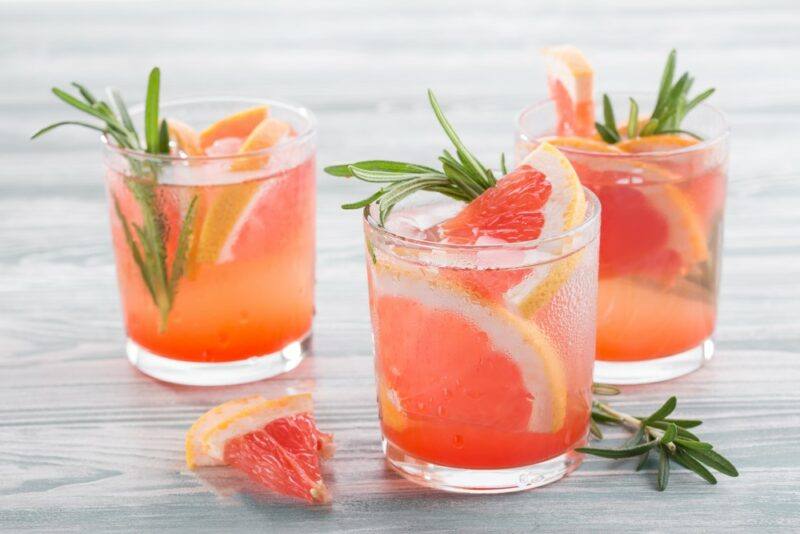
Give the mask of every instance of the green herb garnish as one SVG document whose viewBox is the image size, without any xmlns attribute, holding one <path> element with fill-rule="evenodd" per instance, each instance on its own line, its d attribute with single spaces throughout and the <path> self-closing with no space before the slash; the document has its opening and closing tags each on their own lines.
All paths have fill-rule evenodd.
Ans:
<svg viewBox="0 0 800 534">
<path fill-rule="evenodd" d="M 681 133 L 700 139 L 699 135 L 680 128 L 681 124 L 686 115 L 694 108 L 713 94 L 716 89 L 710 88 L 690 99 L 689 94 L 695 79 L 686 72 L 673 83 L 676 64 L 676 52 L 673 48 L 669 55 L 661 79 L 656 103 L 648 121 L 639 129 L 639 107 L 636 101 L 630 97 L 630 102 L 626 134 L 629 139 L 660 134 Z M 617 127 L 612 106 L 609 97 L 604 93 L 603 98 L 603 123 L 595 122 L 597 131 L 604 141 L 611 144 L 619 142 L 622 138 Z"/>
<path fill-rule="evenodd" d="M 193 197 L 183 218 L 171 271 L 168 267 L 165 244 L 167 235 L 163 216 L 156 200 L 156 189 L 160 170 L 157 162 L 149 161 L 144 164 L 133 156 L 126 156 L 130 165 L 132 176 L 125 176 L 125 183 L 139 206 L 142 218 L 141 224 L 129 223 L 122 211 L 117 196 L 113 198 L 115 212 L 122 226 L 125 239 L 144 282 L 159 312 L 160 319 L 159 328 L 161 332 L 165 330 L 169 313 L 174 303 L 178 284 L 185 270 L 195 218 L 197 196 Z M 156 66 L 149 74 L 144 116 L 144 142 L 140 139 L 121 94 L 113 89 L 108 90 L 115 107 L 96 97 L 83 85 L 73 82 L 73 86 L 78 90 L 79 96 L 75 96 L 55 87 L 51 91 L 65 103 L 101 121 L 100 125 L 77 121 L 61 121 L 41 129 L 33 135 L 34 139 L 55 128 L 66 125 L 75 125 L 101 132 L 125 149 L 153 154 L 170 154 L 168 126 L 166 120 L 159 118 L 160 71 Z"/>
<path fill-rule="evenodd" d="M 630 429 L 635 433 L 619 448 L 606 448 L 584 447 L 575 450 L 581 452 L 610 459 L 641 458 L 635 470 L 641 470 L 647 463 L 652 452 L 658 455 L 658 463 L 656 487 L 660 492 L 667 488 L 672 461 L 692 471 L 711 484 L 716 484 L 716 477 L 706 468 L 709 467 L 725 475 L 733 477 L 738 476 L 738 471 L 732 463 L 714 450 L 712 445 L 702 441 L 694 434 L 688 430 L 703 424 L 700 420 L 669 418 L 677 406 L 677 399 L 673 396 L 648 417 L 633 416 L 614 409 L 607 404 L 597 400 L 593 401 L 590 428 L 592 435 L 599 439 L 604 438 L 599 424 L 622 426 Z M 611 386 L 595 384 L 592 389 L 596 395 L 618 394 L 619 390 Z"/>
<path fill-rule="evenodd" d="M 382 188 L 372 195 L 360 201 L 342 205 L 343 209 L 360 209 L 374 202 L 378 203 L 380 223 L 384 224 L 388 215 L 396 204 L 413 193 L 424 190 L 436 192 L 460 201 L 468 202 L 476 198 L 486 190 L 496 184 L 496 179 L 492 171 L 480 163 L 476 157 L 467 149 L 443 113 L 432 91 L 428 90 L 429 101 L 437 119 L 455 148 L 455 156 L 446 149 L 438 159 L 442 165 L 442 171 L 427 166 L 401 162 L 382 160 L 371 160 L 326 167 L 325 172 L 331 175 L 341 177 L 355 177 L 363 181 L 382 184 Z M 501 167 L 505 168 L 505 158 L 501 157 Z"/>
</svg>

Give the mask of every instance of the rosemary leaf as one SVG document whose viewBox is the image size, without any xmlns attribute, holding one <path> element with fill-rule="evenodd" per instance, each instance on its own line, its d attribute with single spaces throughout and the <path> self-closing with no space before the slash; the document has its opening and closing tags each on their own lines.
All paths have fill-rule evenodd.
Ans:
<svg viewBox="0 0 800 534">
<path fill-rule="evenodd" d="M 140 147 L 137 131 L 131 118 L 124 100 L 118 90 L 114 89 L 109 89 L 110 94 L 123 125 L 132 135 L 136 142 L 136 148 Z"/>
<path fill-rule="evenodd" d="M 106 133 L 106 130 L 100 127 L 87 123 L 79 121 L 61 121 L 45 127 L 39 130 L 32 135 L 30 139 L 32 140 L 37 138 L 46 133 L 58 127 L 66 125 L 76 125 L 91 129 L 102 133 Z"/>
<path fill-rule="evenodd" d="M 643 421 L 643 424 L 647 425 L 653 422 L 659 421 L 673 412 L 677 404 L 677 398 L 674 396 L 672 396 L 657 410 Z"/>
<path fill-rule="evenodd" d="M 190 203 L 184 216 L 178 239 L 178 242 L 170 276 L 169 284 L 171 299 L 174 300 L 178 283 L 183 275 L 190 245 L 190 241 L 194 228 L 194 223 L 196 215 L 196 207 L 198 200 L 198 196 L 194 195 Z"/>
<path fill-rule="evenodd" d="M 670 464 L 669 453 L 665 447 L 659 447 L 659 458 L 657 478 L 657 487 L 658 491 L 663 491 L 667 488 L 670 471 Z"/>
<path fill-rule="evenodd" d="M 682 437 L 677 437 L 673 440 L 676 444 L 686 448 L 686 449 L 699 450 L 710 450 L 713 448 L 712 445 L 704 442 L 681 438 Z"/>
<path fill-rule="evenodd" d="M 170 151 L 169 141 L 170 142 L 168 127 L 166 120 L 161 120 L 161 125 L 159 131 L 159 145 L 158 149 L 160 153 L 164 154 L 168 154 Z"/>
<path fill-rule="evenodd" d="M 732 463 L 720 454 L 710 449 L 704 450 L 687 448 L 686 453 L 704 464 L 730 477 L 736 477 L 739 475 L 738 471 Z"/>
<path fill-rule="evenodd" d="M 635 469 L 637 472 L 641 470 L 646 464 L 649 458 L 650 453 L 652 449 L 651 449 L 647 451 L 640 457 L 640 460 L 637 465 Z"/>
<path fill-rule="evenodd" d="M 365 171 L 380 171 L 388 173 L 402 173 L 413 174 L 431 172 L 437 172 L 436 169 L 425 166 L 394 161 L 384 160 L 367 160 L 349 164 L 329 166 L 324 168 L 324 172 L 330 175 L 340 177 L 353 177 L 352 167 Z"/>
<path fill-rule="evenodd" d="M 365 207 L 379 199 L 386 192 L 383 188 L 372 195 L 362 200 L 356 202 L 343 204 L 341 206 L 342 209 L 350 210 L 355 209 L 360 209 Z"/>
<path fill-rule="evenodd" d="M 610 99 L 607 94 L 603 94 L 603 111 L 606 130 L 612 134 L 616 141 L 620 141 L 621 137 L 617 128 L 616 121 Z"/>
<path fill-rule="evenodd" d="M 159 122 L 158 124 L 159 108 L 160 74 L 158 67 L 154 67 L 149 74 L 145 107 L 145 136 L 147 152 L 154 154 L 160 153 L 159 132 Z"/>
<path fill-rule="evenodd" d="M 577 451 L 602 457 L 615 459 L 635 457 L 640 455 L 648 451 L 655 446 L 656 442 L 653 441 L 633 447 L 614 449 L 605 449 L 589 447 L 576 448 Z"/>
<path fill-rule="evenodd" d="M 629 112 L 628 122 L 627 127 L 627 136 L 630 140 L 638 136 L 638 113 L 639 109 L 638 104 L 635 99 L 629 98 L 630 105 Z"/>
<path fill-rule="evenodd" d="M 599 439 L 603 439 L 603 435 L 602 431 L 597 423 L 594 419 L 590 419 L 590 431 L 592 435 L 593 435 Z"/>
<path fill-rule="evenodd" d="M 652 116 L 656 115 L 664 104 L 667 95 L 672 85 L 675 70 L 677 53 L 675 49 L 672 49 L 669 54 L 661 77 L 657 99 Z"/>
<path fill-rule="evenodd" d="M 613 144 L 619 141 L 620 139 L 604 125 L 596 121 L 595 126 L 598 132 L 601 137 L 606 143 Z"/>
<path fill-rule="evenodd" d="M 443 113 L 433 92 L 429 88 L 428 93 L 429 101 L 436 117 L 447 135 L 459 153 L 459 156 L 463 156 L 466 161 L 469 165 L 471 171 L 481 178 L 488 188 L 495 184 L 494 178 L 487 174 L 486 170 L 464 145 L 450 123 L 446 118 Z"/>
<path fill-rule="evenodd" d="M 678 449 L 675 453 L 671 455 L 671 458 L 684 467 L 694 472 L 709 483 L 712 484 L 716 484 L 717 480 L 712 473 L 707 470 L 703 465 L 686 452 L 680 449 Z"/>
<path fill-rule="evenodd" d="M 93 105 L 98 100 L 87 88 L 80 84 L 76 82 L 72 82 L 71 85 L 78 89 L 81 95 L 82 95 L 89 105 Z"/>
<path fill-rule="evenodd" d="M 127 220 L 121 210 L 119 202 L 115 194 L 113 197 L 115 211 L 122 227 L 125 238 L 135 262 L 139 269 L 144 282 L 152 298 L 156 300 L 155 290 L 151 279 L 149 271 L 146 267 L 139 248 L 134 239 Z"/>
</svg>

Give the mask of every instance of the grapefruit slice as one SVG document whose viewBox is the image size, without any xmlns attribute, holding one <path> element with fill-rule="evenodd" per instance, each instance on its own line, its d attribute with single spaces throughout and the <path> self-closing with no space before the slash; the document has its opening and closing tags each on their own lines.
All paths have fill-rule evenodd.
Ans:
<svg viewBox="0 0 800 534">
<path fill-rule="evenodd" d="M 561 136 L 567 135 L 590 136 L 595 133 L 594 122 L 594 103 L 593 98 L 594 72 L 589 62 L 579 49 L 570 45 L 544 48 L 543 52 L 547 71 L 549 94 L 556 104 L 557 122 L 556 133 Z"/>
<path fill-rule="evenodd" d="M 203 150 L 200 145 L 200 141 L 199 134 L 189 125 L 181 121 L 174 119 L 167 119 L 168 131 L 170 139 L 174 141 L 177 149 L 189 156 L 199 156 L 203 154 Z"/>
<path fill-rule="evenodd" d="M 222 461 L 206 454 L 203 445 L 203 436 L 221 421 L 229 420 L 243 410 L 260 403 L 265 400 L 259 394 L 247 397 L 231 400 L 213 408 L 198 418 L 187 433 L 185 443 L 186 463 L 191 470 L 196 467 L 222 465 Z"/>
<path fill-rule="evenodd" d="M 527 156 L 518 168 L 499 180 L 496 186 L 487 190 L 455 216 L 429 229 L 428 236 L 433 240 L 461 244 L 476 244 L 479 239 L 490 238 L 510 243 L 557 235 L 576 227 L 583 222 L 587 205 L 584 191 L 577 174 L 567 158 L 555 147 L 547 143 L 542 143 Z M 487 297 L 499 300 L 526 317 L 530 317 L 550 301 L 567 280 L 580 260 L 581 253 L 548 264 L 544 263 L 528 270 L 518 269 L 476 271 L 472 269 L 453 272 L 451 276 L 459 278 L 462 284 Z M 554 258 L 562 253 L 549 246 L 542 253 Z"/>
<path fill-rule="evenodd" d="M 684 181 L 681 176 L 658 165 L 622 158 L 610 158 L 575 161 L 580 174 L 592 185 L 603 207 L 600 262 L 600 278 L 630 274 L 637 274 L 668 284 L 687 272 L 693 264 L 707 260 L 709 253 L 704 223 L 688 196 L 679 185 Z"/>
<path fill-rule="evenodd" d="M 261 195 L 267 194 L 272 185 L 269 181 L 253 180 L 224 186 L 215 198 L 202 218 L 196 256 L 197 261 L 207 263 L 217 262 L 235 239 L 252 206 L 256 205 Z M 290 133 L 291 128 L 287 123 L 269 118 L 257 126 L 239 148 L 238 153 L 241 154 L 270 147 L 277 143 Z M 235 171 L 254 170 L 266 164 L 270 158 L 267 154 L 255 157 L 238 159 L 231 164 L 231 169 Z"/>
<path fill-rule="evenodd" d="M 239 154 L 244 154 L 261 150 L 271 147 L 279 143 L 283 139 L 290 134 L 291 128 L 288 123 L 272 118 L 267 118 L 255 127 L 239 148 Z M 230 167 L 232 171 L 241 171 L 254 170 L 266 166 L 269 160 L 269 155 L 262 155 L 245 158 L 239 158 L 233 161 Z"/>
<path fill-rule="evenodd" d="M 244 139 L 267 117 L 269 111 L 267 106 L 256 106 L 230 115 L 214 123 L 200 133 L 200 146 L 204 151 L 217 140 L 227 138 L 237 138 Z"/>
<path fill-rule="evenodd" d="M 510 312 L 503 306 L 473 293 L 437 272 L 429 273 L 401 268 L 382 261 L 374 265 L 371 281 L 374 289 L 374 312 L 376 316 L 376 346 L 379 352 L 379 399 L 383 421 L 392 428 L 404 428 L 409 414 L 433 420 L 454 421 L 506 431 L 552 433 L 559 432 L 565 421 L 567 393 L 565 370 L 557 350 L 545 334 L 534 324 Z M 430 345 L 420 345 L 418 339 L 436 340 Z M 419 336 L 408 336 L 408 332 L 419 332 Z"/>
<path fill-rule="evenodd" d="M 428 229 L 427 234 L 429 239 L 439 242 L 474 245 L 482 238 L 490 238 L 509 243 L 527 241 L 558 234 L 582 222 L 586 208 L 586 199 L 579 179 L 572 166 L 559 150 L 547 143 L 542 143 L 514 170 L 499 180 L 495 186 L 488 189 L 470 203 L 456 215 Z"/>
<path fill-rule="evenodd" d="M 256 482 L 274 491 L 320 504 L 330 502 L 330 495 L 322 479 L 319 458 L 329 458 L 333 452 L 332 436 L 317 430 L 313 415 L 313 403 L 309 394 L 300 394 L 270 400 L 257 396 L 230 401 L 207 412 L 194 424 L 187 435 L 187 465 L 191 468 L 203 465 L 229 465 L 245 473 Z"/>
<path fill-rule="evenodd" d="M 552 136 L 542 138 L 541 141 L 546 142 L 558 148 L 563 148 L 574 149 L 587 152 L 598 153 L 604 153 L 617 154 L 624 152 L 615 145 L 607 143 L 601 140 L 590 138 L 571 136 Z"/>
</svg>

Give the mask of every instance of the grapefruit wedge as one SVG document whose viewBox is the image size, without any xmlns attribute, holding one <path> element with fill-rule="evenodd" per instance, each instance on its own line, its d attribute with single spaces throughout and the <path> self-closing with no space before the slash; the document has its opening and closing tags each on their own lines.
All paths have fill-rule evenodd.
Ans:
<svg viewBox="0 0 800 534">
<path fill-rule="evenodd" d="M 211 202 L 202 219 L 195 257 L 198 262 L 211 263 L 230 258 L 230 246 L 236 239 L 252 207 L 256 205 L 263 194 L 267 194 L 273 184 L 262 180 L 252 180 L 224 186 Z M 278 143 L 292 131 L 287 123 L 268 117 L 253 129 L 237 150 L 240 155 L 270 147 Z M 261 155 L 236 159 L 231 165 L 231 171 L 241 171 L 256 170 L 264 166 L 269 161 L 269 155 Z"/>
<path fill-rule="evenodd" d="M 455 216 L 427 230 L 429 239 L 458 244 L 475 244 L 483 237 L 510 243 L 528 241 L 557 235 L 574 228 L 583 222 L 587 207 L 584 191 L 577 174 L 567 158 L 551 144 L 542 143 L 523 160 L 519 167 L 498 181 L 496 186 L 486 190 Z M 551 263 L 543 263 L 530 269 L 482 270 L 467 269 L 449 274 L 475 292 L 504 303 L 527 319 L 548 303 L 567 280 L 580 260 L 581 254 L 577 253 Z M 541 250 L 541 259 L 556 258 L 562 253 L 548 245 L 548 250 Z"/>
<path fill-rule="evenodd" d="M 200 133 L 199 138 L 201 148 L 205 150 L 217 141 L 222 139 L 231 138 L 246 139 L 256 126 L 257 126 L 268 116 L 269 110 L 267 106 L 256 106 L 230 115 L 214 123 Z"/>
<path fill-rule="evenodd" d="M 167 123 L 169 136 L 174 143 L 176 148 L 181 152 L 188 156 L 199 156 L 203 154 L 203 150 L 200 145 L 200 140 L 199 135 L 192 127 L 185 123 L 176 119 L 167 119 Z"/>
<path fill-rule="evenodd" d="M 579 49 L 570 45 L 544 48 L 543 53 L 547 71 L 549 93 L 556 106 L 556 112 L 558 116 L 556 133 L 561 136 L 571 135 L 584 136 L 590 136 L 595 133 L 594 122 L 594 103 L 593 98 L 594 72 L 589 62 Z"/>
<path fill-rule="evenodd" d="M 320 458 L 329 458 L 333 453 L 332 436 L 318 430 L 314 421 L 312 400 L 310 394 L 298 394 L 274 399 L 252 396 L 227 402 L 210 410 L 196 421 L 186 436 L 186 460 L 189 467 L 229 465 L 245 473 L 257 483 L 276 492 L 303 499 L 311 503 L 322 504 L 330 502 L 330 494 L 323 481 L 320 470 Z"/>
<path fill-rule="evenodd" d="M 559 354 L 549 338 L 534 324 L 508 311 L 504 306 L 475 294 L 454 280 L 443 277 L 438 273 L 411 269 L 380 261 L 374 265 L 371 277 L 375 296 L 374 305 L 379 374 L 379 402 L 384 423 L 398 431 L 406 426 L 408 414 L 433 420 L 443 419 L 513 432 L 557 433 L 565 424 L 567 391 L 565 370 Z M 429 346 L 419 346 L 417 339 L 437 340 Z"/>
</svg>

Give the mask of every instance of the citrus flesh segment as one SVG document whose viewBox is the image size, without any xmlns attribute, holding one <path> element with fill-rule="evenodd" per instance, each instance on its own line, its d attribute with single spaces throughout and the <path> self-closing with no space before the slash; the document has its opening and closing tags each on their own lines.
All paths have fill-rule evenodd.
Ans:
<svg viewBox="0 0 800 534">
<path fill-rule="evenodd" d="M 230 115 L 214 123 L 200 133 L 200 146 L 204 151 L 217 140 L 227 138 L 237 138 L 244 139 L 252 132 L 254 128 L 264 120 L 268 115 L 269 111 L 268 106 L 256 106 Z"/>
<path fill-rule="evenodd" d="M 579 49 L 570 45 L 544 48 L 543 53 L 547 70 L 548 86 L 551 99 L 555 102 L 557 117 L 557 124 L 556 133 L 561 136 L 569 135 L 590 136 L 595 133 L 594 122 L 594 103 L 593 98 L 594 72 L 589 62 Z"/>
<path fill-rule="evenodd" d="M 712 334 L 715 322 L 715 313 L 711 295 L 708 290 L 684 281 L 666 291 L 663 286 L 645 279 L 630 277 L 600 279 L 598 299 L 597 338 L 597 356 L 598 360 L 623 361 L 648 359 L 674 355 L 697 346 Z"/>
<path fill-rule="evenodd" d="M 291 127 L 288 123 L 272 118 L 267 118 L 254 128 L 241 145 L 238 151 L 239 154 L 245 154 L 269 148 L 277 144 L 291 133 Z M 237 158 L 231 163 L 231 171 L 241 171 L 254 170 L 266 166 L 269 160 L 269 155 L 261 155 L 244 158 Z"/>
<path fill-rule="evenodd" d="M 262 428 L 275 420 L 304 413 L 313 413 L 313 404 L 310 394 L 287 395 L 276 399 L 264 399 L 237 412 L 229 417 L 221 419 L 202 434 L 201 439 L 204 451 L 208 456 L 216 461 L 223 461 L 225 444 L 231 439 Z"/>
<path fill-rule="evenodd" d="M 470 203 L 455 216 L 442 222 L 428 230 L 429 239 L 439 242 L 466 245 L 476 244 L 480 238 L 492 238 L 507 242 L 529 241 L 539 238 L 545 223 L 542 208 L 550 197 L 552 186 L 546 179 L 545 175 L 532 167 L 523 165 L 499 180 L 495 186 L 488 189 Z"/>
<path fill-rule="evenodd" d="M 200 144 L 200 140 L 199 135 L 192 127 L 185 123 L 176 119 L 167 119 L 168 131 L 170 139 L 175 142 L 175 147 L 181 152 L 188 156 L 199 156 L 203 154 L 203 150 Z"/>
<path fill-rule="evenodd" d="M 330 494 L 322 479 L 320 468 L 320 437 L 313 418 L 308 412 L 274 420 L 260 429 L 230 439 L 226 444 L 224 451 L 224 459 L 225 463 L 247 474 L 252 480 L 265 487 L 279 493 L 303 499 L 311 503 L 320 504 L 330 503 Z"/>
<path fill-rule="evenodd" d="M 530 464 L 558 455 L 569 445 L 582 439 L 588 421 L 585 403 L 568 401 L 567 379 L 561 356 L 546 334 L 533 323 L 517 316 L 500 305 L 473 294 L 439 272 L 426 273 L 386 265 L 383 259 L 372 269 L 371 277 L 380 410 L 384 432 L 390 441 L 420 458 L 443 465 L 479 468 L 511 467 Z"/>
</svg>

